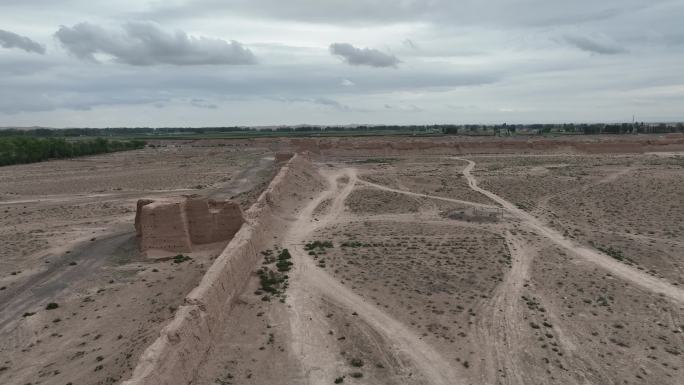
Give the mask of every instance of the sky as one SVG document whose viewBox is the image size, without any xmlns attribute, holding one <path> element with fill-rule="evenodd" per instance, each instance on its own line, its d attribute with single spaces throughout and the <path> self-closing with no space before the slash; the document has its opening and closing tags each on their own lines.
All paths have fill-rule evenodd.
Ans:
<svg viewBox="0 0 684 385">
<path fill-rule="evenodd" d="M 607 122 L 646 121 L 684 121 L 684 0 L 222 0 L 0 0 L 0 126 L 99 127 L 144 126 L 148 127 L 327 124 L 427 124 Z"/>
</svg>

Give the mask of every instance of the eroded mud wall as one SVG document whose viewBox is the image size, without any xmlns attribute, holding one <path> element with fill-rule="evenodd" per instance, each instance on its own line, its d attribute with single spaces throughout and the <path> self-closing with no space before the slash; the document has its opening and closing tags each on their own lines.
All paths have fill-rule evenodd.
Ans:
<svg viewBox="0 0 684 385">
<path fill-rule="evenodd" d="M 185 196 L 176 198 L 166 198 L 157 200 L 143 199 L 139 200 L 137 206 L 135 225 L 140 251 L 155 250 L 162 250 L 174 252 L 191 252 L 193 245 L 205 244 L 231 240 L 244 223 L 243 214 L 238 204 L 230 201 L 215 201 L 199 196 Z"/>
<path fill-rule="evenodd" d="M 235 235 L 244 222 L 243 216 L 240 208 L 238 204 L 230 201 L 218 202 L 204 198 L 196 197 L 188 197 L 186 204 L 186 214 L 191 242 L 194 244 L 204 244 L 217 242 L 230 239 Z"/>
<path fill-rule="evenodd" d="M 246 221 L 226 248 L 209 269 L 198 286 L 186 297 L 185 304 L 178 309 L 173 320 L 162 330 L 159 337 L 141 356 L 130 380 L 126 381 L 124 385 L 186 385 L 194 379 L 198 368 L 212 347 L 213 341 L 223 332 L 222 327 L 234 301 L 244 288 L 259 260 L 261 251 L 274 246 L 274 235 L 281 234 L 297 208 L 303 206 L 310 197 L 324 187 L 316 170 L 303 155 L 295 155 L 284 165 L 258 200 L 245 214 Z"/>
<path fill-rule="evenodd" d="M 140 250 L 148 250 L 153 249 L 170 251 L 175 252 L 191 252 L 192 246 L 188 230 L 185 207 L 185 202 L 180 200 L 170 201 L 150 201 L 145 200 L 138 203 L 138 211 L 136 215 L 136 227 L 139 245 Z"/>
</svg>

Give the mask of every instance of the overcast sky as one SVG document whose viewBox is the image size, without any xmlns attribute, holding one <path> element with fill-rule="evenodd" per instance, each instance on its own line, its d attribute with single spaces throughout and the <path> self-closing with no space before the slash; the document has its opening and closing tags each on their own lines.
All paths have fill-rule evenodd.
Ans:
<svg viewBox="0 0 684 385">
<path fill-rule="evenodd" d="M 185 126 L 384 123 L 401 124 L 631 121 L 633 113 L 642 121 L 684 121 L 684 0 L 153 0 L 96 1 L 92 0 L 0 0 L 0 126 Z"/>
</svg>

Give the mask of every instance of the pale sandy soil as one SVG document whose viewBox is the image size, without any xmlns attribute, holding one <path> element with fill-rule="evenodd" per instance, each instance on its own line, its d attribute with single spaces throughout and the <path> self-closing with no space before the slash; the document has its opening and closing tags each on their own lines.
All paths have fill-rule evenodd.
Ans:
<svg viewBox="0 0 684 385">
<path fill-rule="evenodd" d="M 67 160 L 0 168 L 0 242 L 3 246 L 0 272 L 0 384 L 111 384 L 124 379 L 135 365 L 140 354 L 156 337 L 159 330 L 171 317 L 187 293 L 194 287 L 226 243 L 207 245 L 190 254 L 192 260 L 177 264 L 170 260 L 151 261 L 139 255 L 136 249 L 133 222 L 135 203 L 139 198 L 198 193 L 219 198 L 236 195 L 244 208 L 249 206 L 272 175 L 272 153 L 256 148 L 233 150 L 218 148 L 167 147 Z M 59 308 L 47 310 L 46 305 L 55 302 Z"/>
<path fill-rule="evenodd" d="M 631 229 L 630 208 L 599 211 L 601 190 L 636 172 L 635 178 L 665 178 L 674 184 L 657 192 L 671 210 L 679 207 L 674 174 L 679 172 L 678 160 L 666 160 L 664 164 L 653 164 L 648 155 L 623 157 L 597 156 L 512 157 L 445 159 L 439 157 L 388 161 L 327 163 L 320 170 L 328 179 L 330 187 L 295 217 L 281 246 L 291 249 L 296 263 L 286 303 L 247 305 L 266 314 L 279 314 L 269 322 L 290 328 L 278 328 L 282 342 L 276 362 L 288 362 L 287 369 L 269 369 L 268 380 L 283 375 L 297 383 L 315 384 L 334 383 L 335 379 L 354 384 L 586 384 L 679 384 L 682 367 L 682 325 L 684 290 L 666 276 L 681 277 L 679 273 L 666 271 L 682 263 L 681 240 L 657 224 L 673 223 L 651 201 L 637 213 L 648 217 Z M 619 261 L 598 249 L 583 235 L 600 231 L 619 234 L 639 247 L 649 247 L 654 256 L 642 255 L 640 262 Z M 482 223 L 447 219 L 441 214 L 450 210 L 484 206 L 497 207 L 504 212 L 500 222 Z M 408 166 L 448 178 L 439 165 L 457 174 L 453 184 L 460 187 L 442 195 L 422 178 L 423 173 L 404 172 L 399 165 L 404 162 Z M 622 195 L 622 205 L 633 205 L 656 192 L 648 183 L 636 182 L 617 185 L 615 189 L 630 190 Z M 555 205 L 553 197 L 579 197 L 593 204 L 592 220 L 579 221 L 577 211 Z M 302 246 L 311 240 L 331 241 L 334 247 L 310 251 Z M 245 331 L 240 340 L 266 337 L 267 327 Z M 350 357 L 359 358 L 364 366 L 352 366 Z M 468 194 L 457 194 L 462 184 L 472 191 Z M 559 224 L 582 230 L 572 233 Z M 470 200 L 474 193 L 484 197 Z M 638 231 L 638 225 L 652 229 Z"/>
<path fill-rule="evenodd" d="M 483 187 L 487 188 L 548 223 L 563 234 L 582 243 L 605 249 L 613 248 L 622 254 L 625 262 L 673 284 L 684 285 L 684 242 L 681 235 L 684 230 L 684 200 L 681 195 L 684 190 L 684 156 L 675 154 L 667 156 L 647 155 L 591 156 L 492 158 L 475 159 L 478 163 L 475 172 Z M 535 173 L 529 170 L 544 168 L 544 173 Z"/>
<path fill-rule="evenodd" d="M 683 157 L 676 152 L 666 156 L 656 155 L 431 156 L 395 155 L 382 158 L 320 159 L 317 167 L 327 188 L 303 197 L 303 204 L 283 214 L 288 224 L 274 233 L 272 251 L 287 247 L 294 263 L 282 301 L 263 295 L 256 272 L 214 341 L 206 362 L 198 369 L 195 384 L 557 384 L 681 384 L 684 352 L 683 211 Z M 89 231 L 78 236 L 111 240 L 100 245 L 108 255 L 123 255 L 96 267 L 86 263 L 86 254 L 71 246 L 78 265 L 68 265 L 69 255 L 60 256 L 59 272 L 75 267 L 97 272 L 93 282 L 83 278 L 56 297 L 61 307 L 50 311 L 42 309 L 14 323 L 28 329 L 3 347 L 0 379 L 8 383 L 67 383 L 67 374 L 88 380 L 74 383 L 113 383 L 126 374 L 136 355 L 151 342 L 155 332 L 206 268 L 221 245 L 198 253 L 191 263 L 145 262 L 125 250 L 126 239 L 106 236 L 129 212 L 94 215 L 110 222 L 102 223 L 82 214 L 93 226 L 67 218 L 63 226 L 75 223 Z M 14 260 L 28 260 L 14 276 L 15 267 L 4 268 L 9 289 L 43 270 L 39 257 L 14 252 Z M 501 213 L 493 222 L 448 219 L 448 212 L 473 208 Z M 200 182 L 211 195 L 221 186 L 191 174 L 174 186 L 155 185 L 156 189 L 186 188 Z M 234 161 L 255 165 L 265 154 L 255 151 Z M 13 210 L 35 198 L 24 192 L 11 198 Z M 312 241 L 331 241 L 332 247 L 312 249 L 305 245 Z M 35 219 L 22 224 L 18 214 L 8 228 L 35 225 Z M 84 326 L 75 331 L 69 325 L 77 321 Z M 44 239 L 49 246 L 57 236 L 53 234 Z M 37 233 L 27 233 L 26 239 L 38 239 Z"/>
</svg>

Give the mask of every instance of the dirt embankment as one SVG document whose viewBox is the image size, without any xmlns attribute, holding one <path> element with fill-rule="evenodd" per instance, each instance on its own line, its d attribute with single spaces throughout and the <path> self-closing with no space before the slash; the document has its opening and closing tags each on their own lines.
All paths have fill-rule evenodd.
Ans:
<svg viewBox="0 0 684 385">
<path fill-rule="evenodd" d="M 413 154 L 441 155 L 476 154 L 558 153 L 606 154 L 615 153 L 637 153 L 671 151 L 684 151 L 684 136 L 640 136 L 552 137 L 454 137 L 450 136 L 426 138 L 368 138 L 361 140 L 357 138 L 327 138 L 317 139 L 307 138 L 291 139 L 290 144 L 296 151 L 307 151 L 324 155 L 347 156 L 385 156 Z"/>
<path fill-rule="evenodd" d="M 314 168 L 303 155 L 295 155 L 280 170 L 267 189 L 253 206 L 245 213 L 246 221 L 226 248 L 209 269 L 200 283 L 185 299 L 185 304 L 178 309 L 173 320 L 162 330 L 159 337 L 142 355 L 130 380 L 126 381 L 125 385 L 155 385 L 188 384 L 194 379 L 200 364 L 212 348 L 213 342 L 221 331 L 220 327 L 226 318 L 234 301 L 246 284 L 260 257 L 259 252 L 271 246 L 279 229 L 285 228 L 289 217 L 311 195 L 323 187 Z"/>
</svg>

